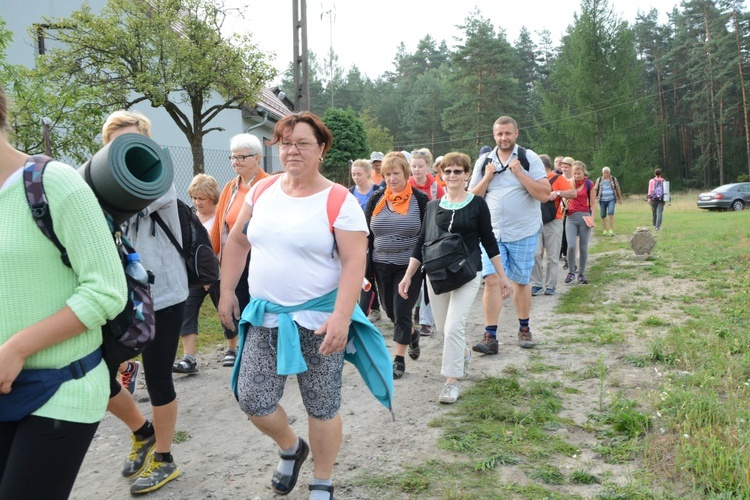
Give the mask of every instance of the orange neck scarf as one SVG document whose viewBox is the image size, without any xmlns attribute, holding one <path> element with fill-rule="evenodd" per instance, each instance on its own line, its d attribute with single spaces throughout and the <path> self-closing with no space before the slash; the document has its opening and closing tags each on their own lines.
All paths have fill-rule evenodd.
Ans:
<svg viewBox="0 0 750 500">
<path fill-rule="evenodd" d="M 408 181 L 405 188 L 399 194 L 394 194 L 388 186 L 383 195 L 373 211 L 372 217 L 376 216 L 383 208 L 386 204 L 387 200 L 391 202 L 392 209 L 397 213 L 403 215 L 407 214 L 410 203 L 413 193 L 411 184 Z"/>
</svg>

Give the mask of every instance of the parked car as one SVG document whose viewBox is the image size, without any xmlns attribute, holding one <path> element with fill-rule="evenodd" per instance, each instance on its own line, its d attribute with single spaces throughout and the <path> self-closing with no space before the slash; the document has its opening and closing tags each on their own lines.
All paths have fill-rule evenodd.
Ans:
<svg viewBox="0 0 750 500">
<path fill-rule="evenodd" d="M 698 208 L 713 210 L 730 210 L 737 211 L 742 210 L 748 205 L 750 205 L 750 182 L 727 184 L 716 188 L 709 192 L 702 193 L 698 196 L 697 203 Z"/>
</svg>

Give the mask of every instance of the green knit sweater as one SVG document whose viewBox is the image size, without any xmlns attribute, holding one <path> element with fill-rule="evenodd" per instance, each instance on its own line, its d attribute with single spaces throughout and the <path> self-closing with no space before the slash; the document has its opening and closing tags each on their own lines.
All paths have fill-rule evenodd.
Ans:
<svg viewBox="0 0 750 500">
<path fill-rule="evenodd" d="M 27 357 L 24 368 L 60 368 L 88 354 L 101 345 L 101 325 L 118 314 L 124 307 L 127 292 L 124 274 L 115 246 L 100 207 L 94 195 L 77 171 L 62 163 L 52 162 L 46 166 L 44 185 L 57 236 L 69 253 L 72 269 L 63 264 L 57 249 L 36 225 L 29 208 L 21 176 L 13 179 L 0 192 L 0 322 L 0 346 L 17 332 L 51 315 L 67 305 L 89 330 Z M 66 382 L 46 404 L 36 411 L 33 415 L 81 423 L 92 423 L 103 419 L 109 395 L 108 372 L 104 362 L 81 379 Z"/>
</svg>

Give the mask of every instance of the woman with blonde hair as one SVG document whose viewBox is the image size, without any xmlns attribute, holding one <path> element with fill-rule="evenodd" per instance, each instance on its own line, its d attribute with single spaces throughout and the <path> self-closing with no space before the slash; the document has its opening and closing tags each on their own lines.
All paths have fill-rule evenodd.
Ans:
<svg viewBox="0 0 750 500">
<path fill-rule="evenodd" d="M 413 328 L 412 311 L 418 298 L 422 280 L 421 272 L 417 270 L 406 299 L 399 295 L 398 287 L 409 265 L 409 260 L 420 233 L 426 205 L 428 201 L 427 196 L 408 182 L 410 174 L 410 164 L 402 152 L 390 152 L 384 157 L 381 171 L 386 183 L 386 189 L 376 192 L 370 199 L 365 211 L 365 215 L 370 232 L 369 237 L 369 265 L 374 268 L 381 302 L 388 317 L 394 324 L 393 338 L 396 344 L 393 371 L 394 380 L 400 378 L 405 374 L 405 356 L 408 346 L 410 359 L 417 360 L 420 355 L 419 339 L 420 335 L 419 330 Z"/>
<path fill-rule="evenodd" d="M 567 208 L 567 220 L 565 228 L 568 244 L 567 255 L 569 270 L 564 282 L 570 285 L 575 279 L 575 273 L 578 272 L 578 284 L 588 284 L 589 282 L 585 275 L 590 235 L 595 223 L 594 219 L 595 213 L 595 193 L 593 187 L 593 182 L 585 177 L 586 165 L 580 161 L 574 161 L 572 171 L 576 193 L 576 198 L 571 199 Z M 578 249 L 579 260 L 576 264 L 576 253 Z M 579 249 L 575 248 L 579 245 Z"/>
<path fill-rule="evenodd" d="M 210 297 L 214 307 L 218 308 L 219 294 L 219 282 L 208 285 L 190 285 L 189 293 L 185 308 L 185 313 L 180 334 L 183 350 L 183 357 L 174 362 L 172 372 L 177 373 L 193 374 L 198 372 L 196 357 L 196 344 L 198 328 L 198 318 L 199 312 L 206 295 Z M 204 227 L 210 233 L 215 221 L 216 206 L 219 199 L 219 188 L 216 179 L 206 174 L 196 174 L 188 188 L 188 192 L 193 202 L 195 212 Z"/>
<path fill-rule="evenodd" d="M 144 267 L 152 271 L 155 277 L 152 289 L 155 313 L 155 338 L 141 353 L 152 412 L 152 422 L 143 415 L 129 392 L 121 390 L 111 367 L 111 391 L 108 410 L 125 423 L 131 431 L 131 449 L 121 469 L 122 476 L 135 479 L 130 488 L 131 494 L 139 494 L 157 490 L 181 474 L 171 454 L 178 411 L 178 404 L 172 374 L 172 366 L 176 355 L 188 291 L 187 272 L 184 259 L 150 215 L 157 212 L 181 245 L 181 226 L 178 213 L 176 191 L 173 184 L 167 192 L 127 221 L 124 225 L 126 234 L 139 254 Z M 107 118 L 102 130 L 103 143 L 107 144 L 123 134 L 132 133 L 150 136 L 150 120 L 142 114 L 132 111 L 116 111 Z"/>
</svg>

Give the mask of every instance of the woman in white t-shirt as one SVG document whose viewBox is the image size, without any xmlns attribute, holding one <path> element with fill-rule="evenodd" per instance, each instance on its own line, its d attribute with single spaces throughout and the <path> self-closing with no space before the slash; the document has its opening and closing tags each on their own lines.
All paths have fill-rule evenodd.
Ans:
<svg viewBox="0 0 750 500">
<path fill-rule="evenodd" d="M 311 447 L 314 459 L 314 477 L 310 487 L 312 499 L 333 497 L 332 472 L 342 438 L 342 422 L 340 413 L 343 353 L 347 340 L 351 315 L 358 300 L 364 275 L 367 246 L 367 228 L 364 215 L 355 198 L 343 188 L 343 201 L 334 220 L 329 220 L 329 198 L 337 188 L 319 170 L 325 153 L 332 147 L 332 134 L 316 115 L 304 112 L 287 116 L 276 124 L 272 144 L 279 143 L 280 157 L 285 173 L 262 182 L 251 189 L 223 250 L 221 292 L 219 311 L 223 323 L 231 329 L 240 312 L 233 291 L 242 272 L 248 250 L 253 244 L 248 276 L 251 302 L 247 309 L 260 308 L 258 326 L 254 320 L 243 337 L 236 368 L 236 393 L 241 408 L 257 428 L 274 440 L 279 447 L 281 459 L 271 481 L 275 494 L 286 495 L 294 488 L 302 465 Z M 279 404 L 287 374 L 297 374 L 301 395 L 307 411 L 310 446 L 293 432 L 284 409 Z M 337 293 L 331 313 L 309 309 L 310 303 L 328 296 Z M 286 309 L 276 314 L 266 312 L 269 308 Z"/>
</svg>

